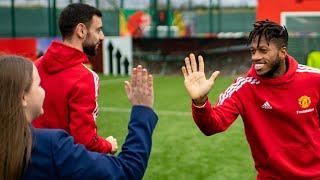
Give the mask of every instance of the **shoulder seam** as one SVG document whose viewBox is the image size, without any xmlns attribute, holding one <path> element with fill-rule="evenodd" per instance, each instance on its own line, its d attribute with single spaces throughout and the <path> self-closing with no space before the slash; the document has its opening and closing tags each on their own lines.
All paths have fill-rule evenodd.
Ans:
<svg viewBox="0 0 320 180">
<path fill-rule="evenodd" d="M 320 74 L 320 70 L 315 68 L 310 67 L 305 65 L 298 64 L 298 68 L 297 66 L 296 72 L 300 72 L 305 73 L 303 72 L 310 73 L 315 73 Z"/>
<path fill-rule="evenodd" d="M 231 97 L 233 93 L 234 93 L 240 89 L 244 85 L 248 83 L 253 84 L 259 84 L 260 82 L 260 81 L 253 77 L 249 77 L 243 78 L 244 77 L 241 77 L 237 78 L 236 82 L 235 82 L 228 87 L 225 91 L 225 92 L 220 94 L 218 104 L 216 105 L 221 105 L 226 99 Z"/>
</svg>

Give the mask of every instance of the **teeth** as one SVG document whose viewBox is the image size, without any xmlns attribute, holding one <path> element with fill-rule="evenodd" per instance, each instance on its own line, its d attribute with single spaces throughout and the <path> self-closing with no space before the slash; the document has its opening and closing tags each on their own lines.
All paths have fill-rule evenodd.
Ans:
<svg viewBox="0 0 320 180">
<path fill-rule="evenodd" d="M 255 64 L 254 67 L 256 70 L 263 68 L 264 64 Z"/>
</svg>

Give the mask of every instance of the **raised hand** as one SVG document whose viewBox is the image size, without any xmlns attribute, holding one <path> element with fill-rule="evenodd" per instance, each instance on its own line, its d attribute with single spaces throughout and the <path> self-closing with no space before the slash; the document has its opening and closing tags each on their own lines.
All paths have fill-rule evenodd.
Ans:
<svg viewBox="0 0 320 180">
<path fill-rule="evenodd" d="M 215 71 L 211 76 L 209 79 L 206 79 L 204 71 L 204 61 L 202 56 L 198 56 L 198 64 L 200 65 L 197 65 L 197 61 L 194 54 L 191 53 L 189 56 L 185 58 L 185 66 L 182 67 L 182 72 L 184 76 L 184 84 L 190 96 L 193 100 L 196 105 L 202 105 L 206 102 L 207 96 L 211 89 L 213 85 L 215 80 L 219 74 L 219 71 Z"/>
<path fill-rule="evenodd" d="M 118 150 L 117 141 L 113 136 L 110 136 L 105 139 L 110 143 L 112 147 L 111 154 L 115 154 L 117 151 Z"/>
<path fill-rule="evenodd" d="M 147 70 L 140 65 L 138 65 L 137 68 L 133 68 L 131 79 L 131 82 L 125 81 L 125 90 L 129 100 L 130 101 L 132 105 L 139 105 L 146 106 L 152 108 L 153 108 L 154 98 L 153 82 L 153 78 L 151 74 L 148 74 Z"/>
</svg>

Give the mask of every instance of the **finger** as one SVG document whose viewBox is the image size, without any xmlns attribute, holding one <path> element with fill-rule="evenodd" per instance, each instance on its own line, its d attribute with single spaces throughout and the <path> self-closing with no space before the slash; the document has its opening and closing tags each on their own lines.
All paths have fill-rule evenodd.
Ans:
<svg viewBox="0 0 320 180">
<path fill-rule="evenodd" d="M 142 66 L 140 65 L 138 65 L 137 70 L 136 82 L 137 84 L 136 85 L 137 87 L 141 87 L 142 85 Z"/>
<path fill-rule="evenodd" d="M 189 57 L 186 57 L 185 59 L 185 63 L 187 71 L 189 75 L 192 73 L 190 62 L 190 61 Z"/>
<path fill-rule="evenodd" d="M 128 97 L 129 97 L 129 95 L 131 91 L 131 87 L 130 82 L 126 81 L 124 82 L 125 84 L 125 90 Z"/>
<path fill-rule="evenodd" d="M 134 87 L 136 86 L 137 74 L 137 68 L 133 68 L 131 78 L 131 86 Z"/>
<path fill-rule="evenodd" d="M 192 52 L 190 55 L 191 66 L 192 72 L 197 72 L 197 64 L 195 56 Z"/>
<path fill-rule="evenodd" d="M 200 55 L 198 56 L 199 66 L 199 72 L 204 72 L 204 61 L 202 56 Z"/>
<path fill-rule="evenodd" d="M 144 86 L 146 86 L 148 78 L 148 74 L 147 69 L 143 68 L 142 73 L 142 82 Z"/>
<path fill-rule="evenodd" d="M 213 73 L 212 74 L 209 80 L 210 81 L 213 83 L 220 73 L 220 71 L 216 71 Z"/>
<path fill-rule="evenodd" d="M 187 75 L 187 71 L 184 65 L 181 69 L 185 79 L 187 78 L 188 74 Z"/>
<path fill-rule="evenodd" d="M 148 88 L 150 92 L 149 91 L 150 95 L 153 95 L 153 77 L 150 73 L 148 76 Z"/>
</svg>

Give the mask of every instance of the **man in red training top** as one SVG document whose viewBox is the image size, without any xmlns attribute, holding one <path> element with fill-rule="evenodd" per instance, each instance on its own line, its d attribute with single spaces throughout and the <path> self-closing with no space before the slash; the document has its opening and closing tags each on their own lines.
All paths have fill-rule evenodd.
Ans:
<svg viewBox="0 0 320 180">
<path fill-rule="evenodd" d="M 245 77 L 239 77 L 225 92 L 221 94 L 217 103 L 213 107 L 207 97 L 219 73 L 215 71 L 208 80 L 204 72 L 204 62 L 201 56 L 196 59 L 193 54 L 185 58 L 185 67 L 181 67 L 185 79 L 184 83 L 187 90 L 192 99 L 192 112 L 194 121 L 204 134 L 209 135 L 225 131 L 236 119 L 240 115 L 243 121 L 247 140 L 250 146 L 257 172 L 257 179 L 320 179 L 320 139 L 319 118 L 320 94 L 320 71 L 297 63 L 295 59 L 287 54 L 288 40 L 288 34 L 286 28 L 270 21 L 256 21 L 248 39 L 252 58 L 252 66 Z"/>
<path fill-rule="evenodd" d="M 117 140 L 111 136 L 105 139 L 101 137 L 97 134 L 96 119 L 98 112 L 98 108 L 97 101 L 99 85 L 99 78 L 97 74 L 86 67 L 84 64 L 88 62 L 87 55 L 91 56 L 95 55 L 98 47 L 104 38 L 102 27 L 102 15 L 100 10 L 85 4 L 76 3 L 68 5 L 61 13 L 59 19 L 59 26 L 63 39 L 63 43 L 57 42 L 52 43 L 43 57 L 39 59 L 36 63 L 40 76 L 42 80 L 41 85 L 46 91 L 46 97 L 44 101 L 44 114 L 32 122 L 35 127 L 42 128 L 57 128 L 66 130 L 71 135 L 72 135 L 77 143 L 84 144 L 88 150 L 104 153 L 115 153 L 117 150 Z"/>
</svg>

